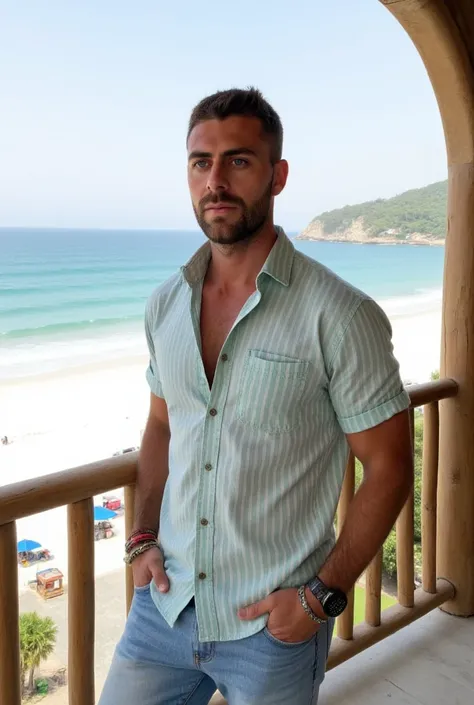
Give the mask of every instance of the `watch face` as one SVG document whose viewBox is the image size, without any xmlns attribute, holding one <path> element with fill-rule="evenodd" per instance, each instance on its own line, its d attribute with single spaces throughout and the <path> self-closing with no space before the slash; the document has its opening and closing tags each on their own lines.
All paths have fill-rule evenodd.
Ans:
<svg viewBox="0 0 474 705">
<path fill-rule="evenodd" d="M 347 605 L 347 598 L 345 594 L 341 591 L 337 590 L 333 590 L 327 597 L 324 601 L 323 608 L 326 614 L 330 617 L 337 617 L 343 612 Z"/>
</svg>

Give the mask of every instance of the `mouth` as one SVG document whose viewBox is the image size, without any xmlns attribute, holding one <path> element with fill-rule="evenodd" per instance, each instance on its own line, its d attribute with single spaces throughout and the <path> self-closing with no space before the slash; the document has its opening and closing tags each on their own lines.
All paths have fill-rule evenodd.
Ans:
<svg viewBox="0 0 474 705">
<path fill-rule="evenodd" d="M 223 214 L 231 210 L 233 210 L 237 207 L 227 204 L 222 204 L 216 203 L 218 204 L 213 204 L 205 208 L 205 212 L 210 212 L 216 215 Z"/>
</svg>

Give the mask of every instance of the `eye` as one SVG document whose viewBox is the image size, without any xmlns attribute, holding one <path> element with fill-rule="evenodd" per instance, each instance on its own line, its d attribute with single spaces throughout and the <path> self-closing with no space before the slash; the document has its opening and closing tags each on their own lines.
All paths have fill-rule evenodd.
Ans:
<svg viewBox="0 0 474 705">
<path fill-rule="evenodd" d="M 248 164 L 248 162 L 247 160 L 242 158 L 237 157 L 233 159 L 233 162 L 235 166 L 240 167 L 244 166 Z"/>
<path fill-rule="evenodd" d="M 196 168 L 201 169 L 201 170 L 206 168 L 208 165 L 208 161 L 204 159 L 199 159 L 201 160 L 198 160 L 193 163 L 193 167 Z"/>
</svg>

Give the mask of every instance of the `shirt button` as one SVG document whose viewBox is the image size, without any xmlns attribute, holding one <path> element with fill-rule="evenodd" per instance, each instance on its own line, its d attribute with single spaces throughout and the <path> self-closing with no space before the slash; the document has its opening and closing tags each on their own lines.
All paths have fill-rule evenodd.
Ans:
<svg viewBox="0 0 474 705">
<path fill-rule="evenodd" d="M 209 522 L 208 521 L 207 519 L 203 518 L 202 518 L 200 522 L 202 526 L 207 526 Z"/>
<path fill-rule="evenodd" d="M 204 572 L 199 573 L 199 576 L 198 576 L 200 580 L 202 580 L 206 579 L 207 576 L 206 575 Z"/>
<path fill-rule="evenodd" d="M 212 469 L 212 465 L 209 463 L 208 462 L 205 466 L 205 470 L 207 471 L 211 471 Z"/>
<path fill-rule="evenodd" d="M 209 413 L 210 413 L 211 416 L 214 417 L 217 415 L 217 410 L 214 408 L 212 408 Z"/>
<path fill-rule="evenodd" d="M 224 363 L 225 362 L 228 360 L 228 356 L 227 354 L 223 354 L 221 357 L 221 359 Z"/>
</svg>

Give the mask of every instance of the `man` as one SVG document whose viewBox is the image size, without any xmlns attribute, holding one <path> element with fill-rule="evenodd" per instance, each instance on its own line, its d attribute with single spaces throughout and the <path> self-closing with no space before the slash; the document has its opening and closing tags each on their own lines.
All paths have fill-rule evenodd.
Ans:
<svg viewBox="0 0 474 705">
<path fill-rule="evenodd" d="M 412 458 L 407 408 L 409 404 L 392 351 L 390 324 L 376 303 L 297 250 L 273 221 L 274 198 L 285 188 L 289 168 L 282 156 L 282 127 L 279 117 L 256 89 L 223 91 L 204 99 L 192 112 L 187 140 L 189 189 L 196 218 L 208 241 L 180 272 L 156 290 L 146 306 L 146 330 L 151 362 L 146 375 L 151 389 L 150 412 L 140 451 L 134 531 L 127 545 L 127 560 L 132 563 L 136 591 L 129 617 L 102 694 L 101 705 L 205 705 L 217 687 L 231 705 L 315 705 L 323 678 L 334 618 L 345 608 L 347 593 L 381 546 L 407 497 L 412 481 Z M 352 504 L 338 543 L 334 542 L 333 521 L 347 460 L 348 445 L 364 465 L 365 479 Z"/>
</svg>

